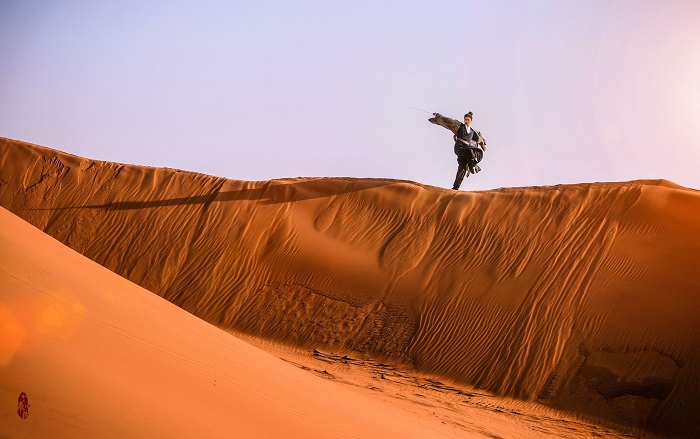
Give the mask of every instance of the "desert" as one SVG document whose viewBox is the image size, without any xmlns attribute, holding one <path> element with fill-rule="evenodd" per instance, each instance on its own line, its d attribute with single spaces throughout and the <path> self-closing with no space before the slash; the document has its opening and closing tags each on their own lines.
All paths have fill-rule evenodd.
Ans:
<svg viewBox="0 0 700 439">
<path fill-rule="evenodd" d="M 345 178 L 299 178 L 255 182 L 228 179 L 179 170 L 98 161 L 3 137 L 0 141 L 0 205 L 2 209 L 2 307 L 2 435 L 7 437 L 74 436 L 237 437 L 694 437 L 698 436 L 700 297 L 700 192 L 661 179 L 456 192 L 402 180 Z M 17 397 L 25 391 L 29 402 L 29 417 L 17 416 Z"/>
</svg>

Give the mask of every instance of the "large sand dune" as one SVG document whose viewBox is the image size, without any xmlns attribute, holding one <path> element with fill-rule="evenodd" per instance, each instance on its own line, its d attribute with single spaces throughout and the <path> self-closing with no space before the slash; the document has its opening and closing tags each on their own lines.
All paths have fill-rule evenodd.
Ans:
<svg viewBox="0 0 700 439">
<path fill-rule="evenodd" d="M 308 179 L 244 182 L 179 171 L 95 161 L 12 140 L 0 139 L 0 204 L 62 242 L 100 264 L 217 326 L 299 346 L 351 351 L 410 365 L 420 371 L 511 397 L 568 410 L 586 418 L 680 436 L 700 436 L 700 316 L 700 193 L 663 180 L 507 189 L 474 193 L 450 191 L 394 180 Z"/>
<path fill-rule="evenodd" d="M 0 437 L 58 438 L 203 437 L 280 438 L 457 437 L 455 432 L 440 423 L 419 418 L 315 377 L 243 342 L 111 272 L 48 237 L 19 218 L 0 207 L 0 330 L 0 369 L 2 373 L 0 392 Z M 26 419 L 16 415 L 20 393 L 28 395 L 29 410 Z"/>
</svg>

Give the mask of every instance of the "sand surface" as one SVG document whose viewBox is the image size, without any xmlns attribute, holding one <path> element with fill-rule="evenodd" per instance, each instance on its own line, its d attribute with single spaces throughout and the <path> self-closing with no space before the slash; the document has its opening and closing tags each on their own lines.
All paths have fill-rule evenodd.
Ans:
<svg viewBox="0 0 700 439">
<path fill-rule="evenodd" d="M 700 337 L 700 193 L 663 180 L 506 189 L 482 192 L 456 192 L 402 181 L 374 179 L 303 179 L 245 182 L 174 170 L 100 162 L 17 141 L 0 139 L 0 205 L 101 265 L 220 328 L 307 351 L 338 352 L 385 363 L 498 398 L 517 401 L 539 414 L 537 407 L 565 410 L 585 425 L 593 423 L 634 435 L 654 433 L 683 437 L 700 435 Z"/>
<path fill-rule="evenodd" d="M 0 311 L 4 317 L 0 324 L 2 385 L 0 389 L 0 437 L 181 437 L 185 438 L 204 437 L 345 437 L 349 438 L 386 437 L 459 437 L 451 426 L 363 396 L 297 368 L 209 324 L 102 267 L 56 241 L 0 207 Z M 26 419 L 17 415 L 18 396 L 23 392 L 28 396 L 29 410 Z M 464 437 L 484 437 L 478 434 L 464 434 Z"/>
</svg>

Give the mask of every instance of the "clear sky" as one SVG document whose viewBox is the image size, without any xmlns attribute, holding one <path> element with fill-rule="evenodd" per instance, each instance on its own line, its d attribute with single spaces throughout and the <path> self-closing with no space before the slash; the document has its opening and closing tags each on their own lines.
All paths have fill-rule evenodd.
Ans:
<svg viewBox="0 0 700 439">
<path fill-rule="evenodd" d="M 461 119 L 468 110 L 474 113 L 473 127 L 484 134 L 488 147 L 479 174 L 464 181 L 463 190 L 661 177 L 700 190 L 700 2 L 695 0 L 491 1 L 191 1 L 0 1 L 0 136 L 36 143 L 94 159 L 196 171 L 234 179 L 253 180 L 306 176 L 343 176 L 405 179 L 450 188 L 457 166 L 450 132 L 426 121 L 429 116 L 411 106 Z"/>
</svg>

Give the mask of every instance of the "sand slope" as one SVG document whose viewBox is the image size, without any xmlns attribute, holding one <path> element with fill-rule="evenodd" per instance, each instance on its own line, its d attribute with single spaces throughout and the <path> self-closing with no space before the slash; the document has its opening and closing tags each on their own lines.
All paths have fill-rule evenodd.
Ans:
<svg viewBox="0 0 700 439">
<path fill-rule="evenodd" d="M 215 325 L 298 345 L 350 350 L 413 365 L 416 369 L 501 394 L 570 410 L 583 416 L 675 435 L 699 435 L 700 367 L 700 227 L 700 193 L 663 180 L 507 189 L 475 193 L 457 192 L 393 180 L 309 179 L 244 182 L 179 171 L 99 162 L 16 141 L 0 140 L 0 204 L 89 258 Z"/>
<path fill-rule="evenodd" d="M 441 424 L 420 419 L 317 378 L 243 342 L 94 263 L 47 236 L 0 207 L 0 367 L 0 437 L 168 437 L 242 437 L 355 438 L 380 437 L 457 437 Z M 28 397 L 29 415 L 25 420 L 17 415 L 18 397 L 23 391 Z"/>
</svg>

